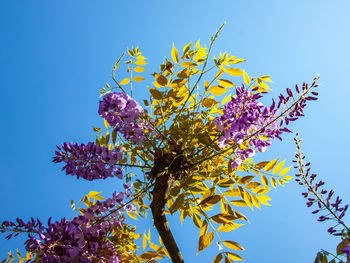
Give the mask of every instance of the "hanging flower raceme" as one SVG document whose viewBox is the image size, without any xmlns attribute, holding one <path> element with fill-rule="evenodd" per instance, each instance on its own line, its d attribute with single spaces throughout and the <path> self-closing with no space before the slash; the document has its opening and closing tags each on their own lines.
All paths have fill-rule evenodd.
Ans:
<svg viewBox="0 0 350 263">
<path fill-rule="evenodd" d="M 69 144 L 65 143 L 59 148 L 57 145 L 58 151 L 55 151 L 56 156 L 53 158 L 53 162 L 58 163 L 63 162 L 67 164 L 62 169 L 66 171 L 66 174 L 76 175 L 78 179 L 80 177 L 90 181 L 97 179 L 105 179 L 109 177 L 115 177 L 122 178 L 122 168 L 116 165 L 118 161 L 122 158 L 122 153 L 118 149 L 110 150 L 106 147 L 102 147 L 91 142 L 86 145 L 82 144 L 81 145 L 70 143 Z"/>
<path fill-rule="evenodd" d="M 102 101 L 100 101 L 98 113 L 103 118 L 118 132 L 118 131 L 122 133 L 125 139 L 130 140 L 139 145 L 146 140 L 146 130 L 152 130 L 151 126 L 144 121 L 139 118 L 144 112 L 143 108 L 133 99 L 123 92 L 117 93 L 109 93 L 104 96 Z"/>
<path fill-rule="evenodd" d="M 342 236 L 344 231 L 349 232 L 349 228 L 344 224 L 343 219 L 347 210 L 348 210 L 349 204 L 341 205 L 342 201 L 338 195 L 335 199 L 333 198 L 334 192 L 333 190 L 328 191 L 323 188 L 325 183 L 323 181 L 319 181 L 316 183 L 317 174 L 311 174 L 310 162 L 304 164 L 305 156 L 301 151 L 300 144 L 301 140 L 296 137 L 294 140 L 297 146 L 297 152 L 293 161 L 297 165 L 293 168 L 298 169 L 296 181 L 301 185 L 305 185 L 309 191 L 302 193 L 303 197 L 308 201 L 306 203 L 307 207 L 317 206 L 315 210 L 311 213 L 316 214 L 321 213 L 325 211 L 326 213 L 318 217 L 318 222 L 330 221 L 335 225 L 327 229 L 329 233 L 335 236 Z"/>
<path fill-rule="evenodd" d="M 306 101 L 311 100 L 315 100 L 318 98 L 311 96 L 306 97 L 312 87 L 317 87 L 316 82 L 319 78 L 315 78 L 310 88 L 304 83 L 301 90 L 296 85 L 296 91 L 299 96 L 291 106 L 287 107 L 287 104 L 294 99 L 294 94 L 289 88 L 286 90 L 287 95 L 280 94 L 277 108 L 274 99 L 270 107 L 265 107 L 262 102 L 257 101 L 262 97 L 261 93 L 248 90 L 244 86 L 240 87 L 236 87 L 236 94 L 227 105 L 223 108 L 223 115 L 214 119 L 213 123 L 223 135 L 219 138 L 218 143 L 219 148 L 224 148 L 230 146 L 246 144 L 242 147 L 235 147 L 235 158 L 231 164 L 233 169 L 237 168 L 244 160 L 255 155 L 256 150 L 263 153 L 271 144 L 271 140 L 277 138 L 282 140 L 280 136 L 283 132 L 292 132 L 287 128 L 282 126 L 285 124 L 287 125 L 292 121 L 297 120 L 300 116 L 304 116 L 303 109 L 306 105 Z M 311 93 L 315 96 L 319 95 L 315 92 Z"/>
<path fill-rule="evenodd" d="M 107 199 L 103 201 L 99 201 L 95 204 L 84 210 L 84 215 L 79 216 L 70 221 L 64 219 L 51 223 L 51 218 L 49 219 L 47 228 L 43 226 L 39 219 L 30 221 L 26 223 L 22 219 L 17 219 L 16 223 L 7 221 L 3 222 L 0 226 L 0 232 L 9 231 L 13 233 L 7 236 L 9 240 L 14 234 L 17 235 L 24 232 L 28 234 L 29 239 L 25 243 L 27 251 L 36 254 L 39 260 L 34 262 L 101 262 L 108 262 L 119 263 L 120 261 L 116 247 L 108 238 L 111 232 L 117 228 L 121 228 L 124 218 L 121 214 L 120 210 L 125 210 L 129 212 L 135 210 L 132 205 L 125 207 L 123 201 L 125 195 L 129 195 L 130 186 L 124 184 L 125 192 L 114 193 L 112 198 Z M 117 210 L 113 210 L 117 205 L 121 205 L 123 209 Z M 106 219 L 104 215 L 109 215 Z"/>
</svg>

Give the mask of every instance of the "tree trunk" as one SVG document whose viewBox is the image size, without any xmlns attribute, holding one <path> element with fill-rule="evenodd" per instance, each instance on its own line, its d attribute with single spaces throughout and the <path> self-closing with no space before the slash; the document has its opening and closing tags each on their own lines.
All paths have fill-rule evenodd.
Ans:
<svg viewBox="0 0 350 263">
<path fill-rule="evenodd" d="M 174 238 L 169 227 L 168 222 L 165 216 L 165 206 L 168 199 L 169 193 L 172 186 L 175 180 L 170 174 L 166 173 L 156 178 L 156 179 L 153 191 L 153 199 L 150 206 L 152 211 L 155 226 L 168 252 L 173 263 L 184 263 L 183 258 Z"/>
</svg>

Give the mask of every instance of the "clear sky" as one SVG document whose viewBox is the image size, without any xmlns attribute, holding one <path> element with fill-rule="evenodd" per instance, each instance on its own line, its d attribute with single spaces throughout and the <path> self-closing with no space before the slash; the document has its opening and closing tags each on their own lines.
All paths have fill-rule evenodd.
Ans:
<svg viewBox="0 0 350 263">
<path fill-rule="evenodd" d="M 90 125 L 102 125 L 97 112 L 99 90 L 110 78 L 111 68 L 116 60 L 127 47 L 139 46 L 150 63 L 147 68 L 156 70 L 165 55 L 169 57 L 173 41 L 179 48 L 200 38 L 202 43 L 209 44 L 210 36 L 223 22 L 227 22 L 214 48 L 214 54 L 220 51 L 228 51 L 248 61 L 241 66 L 252 76 L 270 75 L 273 80 L 273 95 L 304 81 L 311 81 L 316 74 L 321 74 L 320 100 L 310 104 L 306 111 L 307 116 L 292 125 L 293 131 L 299 131 L 304 140 L 303 148 L 319 176 L 346 201 L 350 201 L 349 181 L 348 136 L 350 118 L 348 114 L 350 90 L 348 86 L 350 33 L 350 2 L 346 0 L 328 1 L 324 0 L 244 1 L 233 0 L 203 1 L 194 0 L 188 1 L 134 1 L 114 0 L 94 1 L 0 0 L 0 24 L 1 40 L 0 44 L 1 144 L 0 154 L 1 184 L 0 222 L 7 219 L 37 217 L 45 221 L 52 215 L 55 219 L 71 216 L 70 199 L 77 200 L 91 190 L 101 191 L 107 196 L 120 186 L 120 180 L 87 182 L 64 175 L 60 168 L 51 162 L 55 146 L 65 141 L 87 142 L 95 139 Z M 249 262 L 273 263 L 312 262 L 317 251 L 322 248 L 334 251 L 338 240 L 327 234 L 328 224 L 318 223 L 300 194 L 304 189 L 293 182 L 270 193 L 272 206 L 251 212 L 246 211 L 251 223 L 233 232 L 229 238 L 242 244 L 247 250 L 240 254 Z M 186 262 L 211 262 L 219 249 L 215 244 L 195 257 L 199 232 L 189 222 L 179 226 L 179 216 L 175 215 L 170 221 Z M 284 136 L 283 143 L 275 142 L 267 154 L 259 157 L 268 160 L 278 157 L 291 161 L 295 151 L 291 136 Z M 4 258 L 9 250 L 21 246 L 22 239 L 7 241 L 1 235 L 0 244 L 0 259 Z M 141 99 L 147 94 L 146 88 L 137 90 L 136 98 Z M 152 225 L 149 217 L 147 222 L 139 226 L 140 233 Z"/>
</svg>

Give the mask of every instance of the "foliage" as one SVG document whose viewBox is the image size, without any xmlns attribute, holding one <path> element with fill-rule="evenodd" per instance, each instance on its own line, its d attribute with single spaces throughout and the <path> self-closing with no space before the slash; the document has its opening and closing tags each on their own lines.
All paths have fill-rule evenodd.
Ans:
<svg viewBox="0 0 350 263">
<path fill-rule="evenodd" d="M 61 222 L 69 226 L 77 222 L 76 226 L 82 234 L 75 236 L 68 232 L 66 240 L 59 236 L 46 241 L 45 236 L 52 226 L 49 221 L 48 228 L 42 225 L 33 232 L 34 223 L 8 222 L 1 226 L 1 232 L 11 231 L 16 235 L 21 232 L 31 232 L 30 240 L 37 246 L 26 246 L 34 262 L 48 262 L 47 257 L 52 256 L 59 260 L 92 260 L 99 262 L 135 262 L 142 261 L 153 262 L 157 259 L 169 257 L 175 262 L 184 262 L 169 229 L 161 229 L 161 225 L 167 225 L 165 214 L 172 215 L 178 212 L 182 223 L 187 217 L 199 228 L 198 253 L 210 246 L 215 239 L 220 247 L 227 248 L 214 257 L 213 262 L 231 262 L 244 260 L 237 252 L 244 250 L 242 245 L 232 240 L 221 240 L 219 232 L 232 232 L 249 219 L 240 211 L 240 207 L 260 208 L 271 200 L 267 194 L 271 189 L 288 182 L 292 177 L 287 174 L 289 170 L 280 159 L 255 163 L 253 156 L 258 152 L 264 152 L 275 138 L 281 139 L 282 132 L 291 132 L 286 126 L 303 115 L 303 109 L 309 101 L 317 99 L 317 93 L 312 90 L 317 87 L 317 78 L 310 84 L 297 85 L 294 93 L 288 88 L 285 95 L 280 94 L 277 101 L 273 100 L 271 106 L 264 106 L 259 100 L 269 89 L 270 77 L 266 75 L 250 78 L 246 72 L 238 67 L 244 60 L 225 52 L 211 59 L 210 53 L 222 26 L 212 38 L 208 49 L 198 42 L 187 44 L 180 53 L 174 44 L 171 51 L 171 60 L 165 59 L 158 71 L 152 74 L 151 84 L 148 88 L 151 97 L 143 101 L 145 108 L 133 99 L 134 90 L 144 85 L 147 61 L 138 48 L 127 49 L 114 66 L 112 72 L 113 85 L 108 84 L 100 91 L 101 99 L 98 113 L 104 120 L 105 128 L 93 127 L 97 139 L 87 144 L 65 144 L 57 150 L 53 162 L 64 162 L 66 173 L 89 180 L 104 179 L 111 177 L 122 178 L 124 173 L 127 184 L 132 182 L 133 194 L 129 194 L 130 186 L 124 185 L 127 192 L 114 195 L 112 199 L 102 200 L 98 192 L 92 192 L 79 201 L 87 205 L 86 209 L 79 208 L 72 202 L 73 210 L 83 214 Z M 150 233 L 143 235 L 142 249 L 135 246 L 135 240 L 142 236 L 134 233 L 136 229 L 124 224 L 124 213 L 133 218 L 145 218 L 150 209 L 157 229 L 160 235 L 160 246 L 151 241 Z M 117 74 L 124 66 L 130 77 L 121 79 Z M 91 232 L 96 227 L 96 233 L 104 232 L 104 238 Z M 121 202 L 124 196 L 130 199 L 125 203 Z M 69 239 L 70 244 L 61 243 Z M 7 262 L 13 260 L 12 254 Z M 85 242 L 79 243 L 79 237 Z"/>
</svg>

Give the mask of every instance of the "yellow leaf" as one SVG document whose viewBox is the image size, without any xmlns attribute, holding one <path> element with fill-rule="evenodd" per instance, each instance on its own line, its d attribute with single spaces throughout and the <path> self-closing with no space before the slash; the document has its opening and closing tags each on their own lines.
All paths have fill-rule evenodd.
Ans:
<svg viewBox="0 0 350 263">
<path fill-rule="evenodd" d="M 175 48 L 174 43 L 172 48 L 171 55 L 171 56 L 173 60 L 176 64 L 179 62 L 178 53 L 177 49 Z"/>
<path fill-rule="evenodd" d="M 274 188 L 276 188 L 277 183 L 276 185 L 276 179 L 272 177 L 271 179 L 271 183 Z"/>
<path fill-rule="evenodd" d="M 238 189 L 234 188 L 232 189 L 225 192 L 224 191 L 224 195 L 231 197 L 236 197 L 240 196 L 240 193 Z"/>
<path fill-rule="evenodd" d="M 233 205 L 241 207 L 243 207 L 247 206 L 246 202 L 243 200 L 232 200 L 234 201 L 230 201 Z"/>
<path fill-rule="evenodd" d="M 120 83 L 120 85 L 125 85 L 129 83 L 130 79 L 128 78 L 123 79 Z"/>
<path fill-rule="evenodd" d="M 162 98 L 162 93 L 156 89 L 152 88 L 149 88 L 149 90 L 151 94 L 154 99 L 161 100 Z"/>
<path fill-rule="evenodd" d="M 214 79 L 218 78 L 223 74 L 224 70 L 220 69 L 214 78 Z"/>
<path fill-rule="evenodd" d="M 239 227 L 243 225 L 244 224 L 239 224 L 231 222 L 230 223 L 226 223 L 221 225 L 217 230 L 223 232 L 228 232 L 238 228 Z"/>
<path fill-rule="evenodd" d="M 208 81 L 204 81 L 204 86 L 206 91 L 209 86 L 210 84 Z"/>
<path fill-rule="evenodd" d="M 146 69 L 142 67 L 135 67 L 133 70 L 136 72 L 140 73 L 141 72 L 145 71 Z"/>
<path fill-rule="evenodd" d="M 215 100 L 210 98 L 204 98 L 201 104 L 205 107 L 208 108 L 212 107 L 218 104 L 218 101 Z"/>
<path fill-rule="evenodd" d="M 198 214 L 194 211 L 193 212 L 193 221 L 195 225 L 199 228 L 201 228 L 202 224 L 202 221 L 200 215 Z"/>
<path fill-rule="evenodd" d="M 243 198 L 244 196 L 244 200 L 249 207 L 253 210 L 253 206 L 251 197 L 249 193 L 245 191 L 244 190 L 243 196 L 244 194 Z"/>
<path fill-rule="evenodd" d="M 260 202 L 261 203 L 265 205 L 266 205 L 270 206 L 271 205 L 267 202 L 272 199 L 268 196 L 266 195 L 258 195 L 257 198 Z"/>
<path fill-rule="evenodd" d="M 221 196 L 219 195 L 214 195 L 212 196 L 211 196 L 207 198 L 206 198 L 200 202 L 200 205 L 204 205 L 209 206 L 215 205 L 217 203 L 221 200 Z"/>
<path fill-rule="evenodd" d="M 279 159 L 280 158 L 276 159 L 272 161 L 270 161 L 267 165 L 266 163 L 265 167 L 264 171 L 270 171 L 277 163 Z"/>
<path fill-rule="evenodd" d="M 219 96 L 227 92 L 228 90 L 225 88 L 219 85 L 215 86 L 213 86 L 209 88 L 209 90 L 213 95 L 218 96 Z"/>
<path fill-rule="evenodd" d="M 292 179 L 294 177 L 290 176 L 286 175 L 288 176 L 284 176 L 283 179 L 288 180 Z"/>
<path fill-rule="evenodd" d="M 288 173 L 290 169 L 290 167 L 287 167 L 283 169 L 279 174 L 279 176 L 282 176 Z"/>
<path fill-rule="evenodd" d="M 180 66 L 187 68 L 192 68 L 196 66 L 197 66 L 197 64 L 193 62 L 184 62 L 180 64 L 182 65 Z"/>
<path fill-rule="evenodd" d="M 221 253 L 219 254 L 214 258 L 213 263 L 221 263 L 221 262 L 223 258 L 223 257 Z"/>
<path fill-rule="evenodd" d="M 190 43 L 185 46 L 184 45 L 183 52 L 185 54 L 186 54 L 188 50 L 189 50 L 191 46 L 191 41 Z"/>
<path fill-rule="evenodd" d="M 145 78 L 138 76 L 136 76 L 132 79 L 136 82 L 140 82 L 146 79 L 143 79 Z"/>
<path fill-rule="evenodd" d="M 136 57 L 137 60 L 145 60 L 146 58 L 146 57 L 139 55 L 141 56 Z"/>
<path fill-rule="evenodd" d="M 146 236 L 147 235 L 143 234 L 143 250 L 145 250 L 147 245 L 147 241 Z"/>
<path fill-rule="evenodd" d="M 109 126 L 109 124 L 107 120 L 105 118 L 104 120 L 104 124 L 107 129 Z"/>
<path fill-rule="evenodd" d="M 265 175 L 261 175 L 261 179 L 262 183 L 266 186 L 268 186 L 268 180 L 266 176 Z"/>
<path fill-rule="evenodd" d="M 222 243 L 226 246 L 231 249 L 238 250 L 244 250 L 244 248 L 238 243 L 234 241 L 229 241 L 229 240 L 227 241 L 222 241 Z"/>
<path fill-rule="evenodd" d="M 155 74 L 156 81 L 160 86 L 164 86 L 167 85 L 168 81 L 167 78 L 160 74 Z"/>
<path fill-rule="evenodd" d="M 142 66 L 148 64 L 148 63 L 142 60 L 138 60 L 134 63 L 137 65 Z"/>
<path fill-rule="evenodd" d="M 233 68 L 227 68 L 229 69 L 225 69 L 225 72 L 233 76 L 239 76 L 243 75 L 243 71 L 241 69 Z"/>
<path fill-rule="evenodd" d="M 275 168 L 274 168 L 272 173 L 275 174 L 279 172 L 282 168 L 284 164 L 285 161 L 280 162 Z"/>
<path fill-rule="evenodd" d="M 214 232 L 211 232 L 205 235 L 200 237 L 199 239 L 199 243 L 198 252 L 202 251 L 203 250 L 208 247 L 212 243 L 214 236 Z"/>
<path fill-rule="evenodd" d="M 200 236 L 202 236 L 206 234 L 208 230 L 208 225 L 207 220 L 204 220 L 202 225 L 200 229 Z"/>
<path fill-rule="evenodd" d="M 96 200 L 105 200 L 104 198 L 99 195 L 100 194 L 103 192 L 90 191 L 88 194 L 89 197 Z"/>
<path fill-rule="evenodd" d="M 235 87 L 235 84 L 232 82 L 228 80 L 224 79 L 217 79 L 217 80 L 220 84 L 221 85 L 224 87 L 228 88 L 233 87 Z"/>
<path fill-rule="evenodd" d="M 243 72 L 244 82 L 248 85 L 250 85 L 250 79 L 248 75 L 244 70 Z"/>
<path fill-rule="evenodd" d="M 135 214 L 131 212 L 127 212 L 128 215 L 135 220 L 138 220 Z"/>
<path fill-rule="evenodd" d="M 226 252 L 226 254 L 230 259 L 238 261 L 243 261 L 245 260 L 238 255 L 234 253 L 230 252 Z"/>
</svg>

